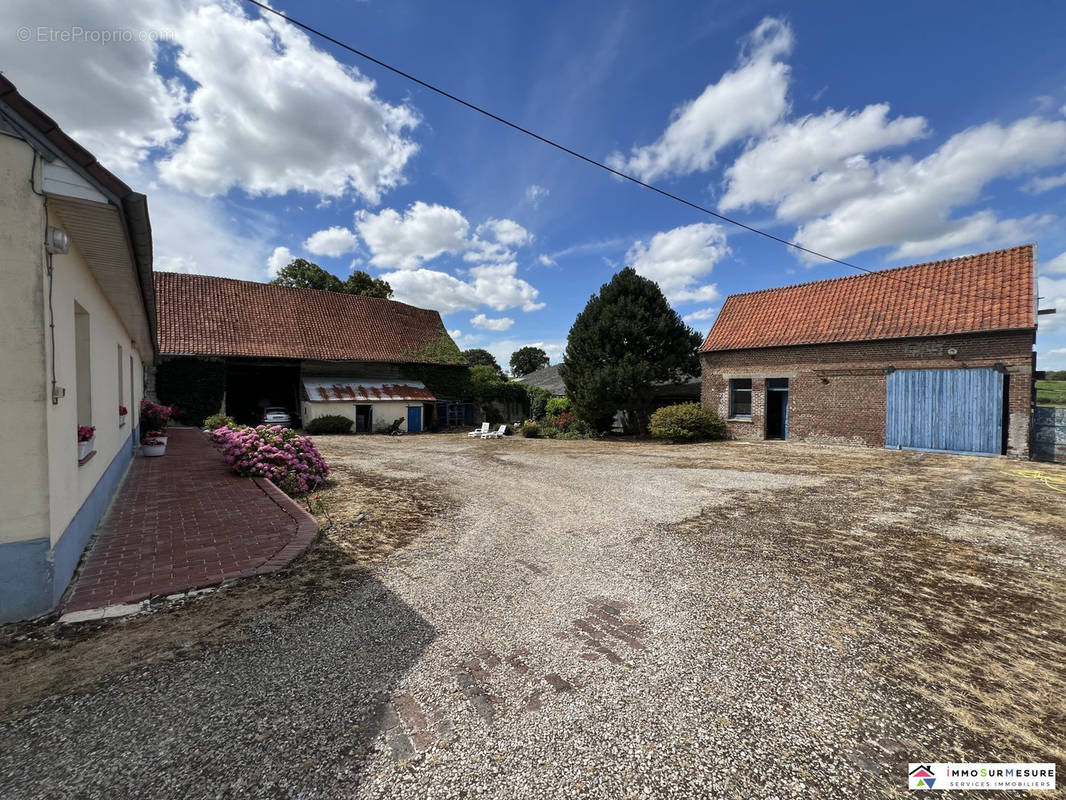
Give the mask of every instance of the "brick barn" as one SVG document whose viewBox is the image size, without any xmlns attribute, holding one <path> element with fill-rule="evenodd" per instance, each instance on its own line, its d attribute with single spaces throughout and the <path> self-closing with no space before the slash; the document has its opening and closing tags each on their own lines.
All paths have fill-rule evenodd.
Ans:
<svg viewBox="0 0 1066 800">
<path fill-rule="evenodd" d="M 472 424 L 478 420 L 474 404 L 465 395 L 468 369 L 459 350 L 446 331 L 438 312 L 384 299 L 198 275 L 155 272 L 155 294 L 159 326 L 159 360 L 150 387 L 162 402 L 177 404 L 191 424 L 198 424 L 209 414 L 223 411 L 242 423 L 258 424 L 266 407 L 283 407 L 297 425 L 327 414 L 351 418 L 355 433 L 379 432 L 400 419 L 400 429 L 411 433 Z"/>
<path fill-rule="evenodd" d="M 701 349 L 702 402 L 721 413 L 731 437 L 744 440 L 791 439 L 813 442 L 1028 458 L 1033 397 L 1034 347 L 1036 330 L 1035 255 L 1033 244 L 1004 250 L 864 274 L 728 296 Z"/>
</svg>

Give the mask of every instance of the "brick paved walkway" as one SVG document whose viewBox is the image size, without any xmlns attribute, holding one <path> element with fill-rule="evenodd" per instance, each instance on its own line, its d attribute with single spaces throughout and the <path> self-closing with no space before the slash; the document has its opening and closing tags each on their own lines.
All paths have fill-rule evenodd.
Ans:
<svg viewBox="0 0 1066 800">
<path fill-rule="evenodd" d="M 270 572 L 285 566 L 311 543 L 318 529 L 315 519 L 266 480 L 242 478 L 231 473 L 222 456 L 199 430 L 171 428 L 166 455 L 157 459 L 137 456 L 83 563 L 65 610 L 75 611 L 140 600 L 147 597 L 218 584 L 227 579 Z"/>
</svg>

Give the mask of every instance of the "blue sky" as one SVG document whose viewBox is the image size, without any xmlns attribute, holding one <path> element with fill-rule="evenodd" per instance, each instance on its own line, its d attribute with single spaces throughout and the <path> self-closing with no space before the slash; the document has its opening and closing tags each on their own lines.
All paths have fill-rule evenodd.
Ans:
<svg viewBox="0 0 1066 800">
<path fill-rule="evenodd" d="M 0 9 L 0 68 L 33 100 L 150 201 L 159 268 L 264 280 L 291 256 L 307 257 L 343 277 L 354 267 L 388 278 L 400 299 L 441 310 L 461 346 L 490 348 L 502 362 L 520 345 L 538 343 L 559 361 L 570 324 L 592 293 L 626 263 L 659 282 L 679 313 L 705 333 L 726 294 L 851 273 L 845 268 L 812 260 L 596 170 L 236 2 L 119 3 L 14 1 Z M 1061 311 L 1041 320 L 1039 367 L 1066 368 L 1066 63 L 1061 46 L 1066 7 L 1056 3 L 893 3 L 878 9 L 847 4 L 673 3 L 419 4 L 372 1 L 279 3 L 276 7 L 514 121 L 675 192 L 788 238 L 873 269 L 1037 241 L 1044 303 Z"/>
</svg>

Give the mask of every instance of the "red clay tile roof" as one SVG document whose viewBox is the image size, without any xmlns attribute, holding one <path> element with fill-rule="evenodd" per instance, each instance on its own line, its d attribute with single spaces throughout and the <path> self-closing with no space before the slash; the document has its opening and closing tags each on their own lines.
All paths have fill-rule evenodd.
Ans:
<svg viewBox="0 0 1066 800">
<path fill-rule="evenodd" d="M 263 357 L 308 360 L 345 360 L 379 362 L 436 363 L 453 361 L 440 355 L 441 348 L 432 346 L 444 337 L 451 344 L 438 312 L 393 301 L 310 289 L 296 289 L 260 283 L 198 275 L 155 272 L 155 288 L 159 322 L 159 350 L 161 354 L 182 355 Z"/>
<path fill-rule="evenodd" d="M 1035 329 L 1034 245 L 1023 245 L 1009 249 L 840 278 L 732 295 L 726 300 L 700 351 L 704 352 L 778 346 L 930 336 L 994 330 Z"/>
</svg>

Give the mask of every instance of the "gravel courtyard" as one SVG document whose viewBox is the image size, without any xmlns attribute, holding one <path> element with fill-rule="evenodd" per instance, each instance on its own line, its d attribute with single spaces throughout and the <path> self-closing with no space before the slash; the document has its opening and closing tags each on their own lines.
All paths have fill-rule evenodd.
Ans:
<svg viewBox="0 0 1066 800">
<path fill-rule="evenodd" d="M 400 437 L 320 437 L 316 441 L 336 472 L 319 514 L 327 528 L 319 547 L 276 579 L 222 591 L 188 607 L 158 612 L 7 663 L 4 683 L 31 692 L 6 701 L 0 723 L 0 796 L 133 798 L 260 797 L 326 798 L 799 797 L 905 796 L 907 761 L 1066 761 L 1066 494 L 1026 471 L 1038 465 L 1001 460 L 768 443 L 676 446 L 625 442 L 483 441 L 429 435 Z M 192 624 L 220 620 L 210 636 Z M 1039 465 L 1060 480 L 1066 469 Z"/>
</svg>

